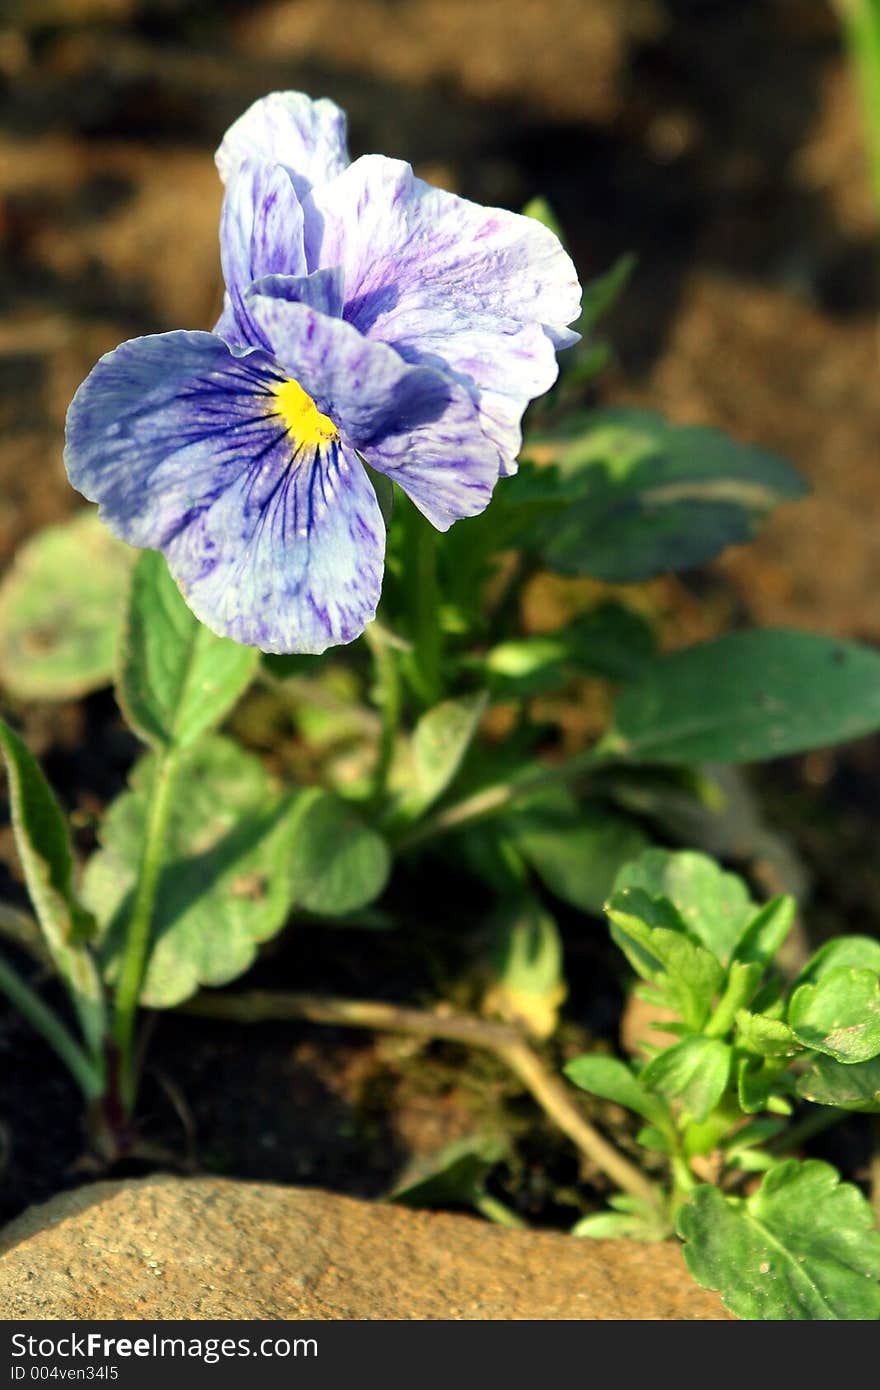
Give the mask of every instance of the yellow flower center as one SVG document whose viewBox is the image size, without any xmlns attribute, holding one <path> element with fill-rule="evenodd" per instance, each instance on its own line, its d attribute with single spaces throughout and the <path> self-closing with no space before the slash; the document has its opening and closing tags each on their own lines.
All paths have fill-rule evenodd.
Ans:
<svg viewBox="0 0 880 1390">
<path fill-rule="evenodd" d="M 329 417 L 321 413 L 313 400 L 293 378 L 274 388 L 275 411 L 283 420 L 288 432 L 300 446 L 319 446 L 338 437 L 338 430 Z"/>
</svg>

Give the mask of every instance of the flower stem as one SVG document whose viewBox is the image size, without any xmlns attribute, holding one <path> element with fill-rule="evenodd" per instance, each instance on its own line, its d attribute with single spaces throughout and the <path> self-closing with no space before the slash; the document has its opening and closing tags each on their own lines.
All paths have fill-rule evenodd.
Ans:
<svg viewBox="0 0 880 1390">
<path fill-rule="evenodd" d="M 103 1088 L 103 1079 L 100 1068 L 91 1060 L 60 1019 L 6 961 L 0 958 L 0 989 L 66 1065 L 88 1100 L 97 1099 Z"/>
<path fill-rule="evenodd" d="M 409 612 L 413 649 L 409 672 L 416 694 L 426 709 L 438 702 L 442 688 L 442 635 L 439 620 L 440 600 L 437 559 L 437 534 L 429 521 L 410 503 L 405 512 L 405 543 L 407 554 L 407 573 L 412 577 L 409 587 Z"/>
<path fill-rule="evenodd" d="M 186 1014 L 244 1022 L 279 1020 L 303 1020 L 315 1023 L 399 1033 L 429 1039 L 441 1039 L 492 1052 L 508 1066 L 545 1113 L 593 1165 L 607 1175 L 620 1189 L 661 1209 L 663 1198 L 657 1187 L 585 1119 L 564 1086 L 515 1028 L 464 1015 L 401 1007 L 393 1004 L 316 995 L 256 990 L 237 994 L 204 994 L 180 1007 Z"/>
<path fill-rule="evenodd" d="M 156 895 L 164 856 L 166 836 L 178 766 L 177 754 L 170 749 L 156 754 L 157 764 L 150 796 L 144 845 L 139 875 L 127 931 L 115 1000 L 114 1036 L 119 1055 L 120 1087 L 123 1104 L 129 1112 L 133 1107 L 137 1086 L 134 1052 L 134 1025 L 148 956 Z"/>
<path fill-rule="evenodd" d="M 377 687 L 381 705 L 381 722 L 376 761 L 371 780 L 371 800 L 377 804 L 383 798 L 393 757 L 402 710 L 402 697 L 398 655 L 384 630 L 377 624 L 372 624 L 365 630 L 365 637 L 372 653 L 375 666 Z"/>
</svg>

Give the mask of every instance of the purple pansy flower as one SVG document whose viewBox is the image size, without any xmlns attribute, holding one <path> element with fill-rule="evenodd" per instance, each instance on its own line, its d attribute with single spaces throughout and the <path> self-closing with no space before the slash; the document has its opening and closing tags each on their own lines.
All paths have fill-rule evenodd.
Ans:
<svg viewBox="0 0 880 1390">
<path fill-rule="evenodd" d="M 278 92 L 256 103 L 228 131 L 216 155 L 226 189 L 221 225 L 221 252 L 226 291 L 223 313 L 213 333 L 177 331 L 130 340 L 100 360 L 74 398 L 68 414 L 65 461 L 72 484 L 95 502 L 109 528 L 133 545 L 161 550 L 192 611 L 211 629 L 269 652 L 317 652 L 357 637 L 375 614 L 383 574 L 385 527 L 365 463 L 396 481 L 438 530 L 485 509 L 498 477 L 514 472 L 524 408 L 556 379 L 556 349 L 577 340 L 567 327 L 578 314 L 580 292 L 574 267 L 553 234 L 535 220 L 472 203 L 424 183 L 404 162 L 375 155 L 348 162 L 344 113 L 331 102 Z"/>
</svg>

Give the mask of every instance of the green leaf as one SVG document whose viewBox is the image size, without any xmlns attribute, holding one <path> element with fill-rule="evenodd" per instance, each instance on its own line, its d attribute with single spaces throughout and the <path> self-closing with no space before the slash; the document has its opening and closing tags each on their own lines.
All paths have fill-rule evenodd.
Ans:
<svg viewBox="0 0 880 1390">
<path fill-rule="evenodd" d="M 412 735 L 413 787 L 404 800 L 409 815 L 419 815 L 441 796 L 457 775 L 486 708 L 487 696 L 484 691 L 479 693 L 445 701 L 428 711 L 418 722 Z"/>
<path fill-rule="evenodd" d="M 586 283 L 584 287 L 582 303 L 582 313 L 577 325 L 577 330 L 585 334 L 591 329 L 596 327 L 598 323 L 614 305 L 628 284 L 637 264 L 637 257 L 631 253 L 625 253 L 618 258 L 608 271 Z"/>
<path fill-rule="evenodd" d="M 0 749 L 6 766 L 13 833 L 31 899 L 49 952 L 70 993 L 86 1040 L 93 1053 L 101 1055 L 105 1032 L 104 997 L 96 965 L 85 943 L 94 932 L 95 924 L 89 913 L 81 906 L 73 890 L 73 861 L 67 824 L 53 792 L 38 763 L 21 739 L 0 719 Z"/>
<path fill-rule="evenodd" d="M 750 540 L 767 514 L 781 502 L 803 496 L 805 484 L 789 465 L 777 457 L 707 427 L 672 425 L 656 413 L 619 407 L 572 416 L 552 432 L 540 433 L 528 442 L 550 456 L 560 473 L 570 498 L 565 510 L 542 528 L 545 562 L 565 573 L 589 575 L 612 583 L 640 581 L 671 570 L 686 569 L 703 563 L 727 546 Z"/>
<path fill-rule="evenodd" d="M 620 1194 L 611 1198 L 609 1204 L 612 1210 L 591 1214 L 579 1220 L 569 1234 L 579 1238 L 606 1239 L 624 1238 L 650 1243 L 666 1240 L 672 1233 L 669 1222 L 663 1212 L 655 1205 L 626 1194 Z"/>
<path fill-rule="evenodd" d="M 670 1101 L 678 1101 L 686 1113 L 697 1123 L 702 1123 L 719 1102 L 727 1086 L 731 1070 L 732 1054 L 730 1047 L 719 1039 L 692 1036 L 670 1046 L 649 1062 L 639 1076 L 643 1085 L 662 1094 Z"/>
<path fill-rule="evenodd" d="M 481 661 L 476 662 L 497 698 L 524 698 L 534 693 L 560 688 L 568 673 L 590 674 L 616 681 L 632 680 L 642 673 L 655 653 L 656 645 L 653 629 L 639 614 L 619 604 L 610 602 L 597 605 L 557 632 L 510 639 L 492 648 Z"/>
<path fill-rule="evenodd" d="M 724 872 L 709 856 L 693 851 L 672 852 L 661 849 L 649 849 L 636 860 L 622 868 L 615 882 L 615 890 L 639 887 L 653 897 L 664 897 L 673 903 L 689 931 L 723 963 L 728 959 L 756 910 L 745 884 L 735 874 Z"/>
<path fill-rule="evenodd" d="M 765 966 L 772 962 L 793 926 L 797 910 L 797 903 L 793 897 L 787 895 L 774 898 L 758 910 L 735 947 L 732 958 L 733 962 L 754 963 Z"/>
<path fill-rule="evenodd" d="M 565 244 L 562 229 L 553 209 L 545 197 L 540 195 L 531 199 L 522 209 L 522 214 L 539 222 L 554 234 L 563 245 Z"/>
<path fill-rule="evenodd" d="M 880 1056 L 864 1062 L 852 1064 L 842 1063 L 827 1055 L 816 1057 L 810 1069 L 798 1079 L 797 1092 L 802 1098 L 817 1104 L 853 1111 L 880 1113 Z"/>
<path fill-rule="evenodd" d="M 688 1029 L 698 1032 L 706 1022 L 714 999 L 724 984 L 724 971 L 714 955 L 691 940 L 677 911 L 668 900 L 651 898 L 641 889 L 629 888 L 615 894 L 606 910 L 611 926 L 611 935 L 637 972 L 650 983 L 660 986 L 665 999 L 676 1007 Z"/>
<path fill-rule="evenodd" d="M 186 789 L 172 807 L 167 839 L 167 859 L 159 880 L 154 921 L 154 939 L 141 998 L 147 1007 L 172 1007 L 193 994 L 200 985 L 219 986 L 237 977 L 253 962 L 258 944 L 279 930 L 289 915 L 293 896 L 292 847 L 296 832 L 297 801 L 280 795 L 259 760 L 225 738 L 216 736 L 181 755 L 180 785 Z M 148 800 L 158 755 L 146 754 L 133 769 L 130 787 L 110 805 L 101 827 L 100 846 L 87 865 L 83 885 L 84 897 L 104 928 L 104 957 L 108 974 L 114 975 L 140 863 Z"/>
<path fill-rule="evenodd" d="M 126 719 L 139 736 L 154 747 L 190 747 L 229 712 L 252 679 L 261 653 L 215 634 L 201 624 L 186 604 L 172 579 L 161 553 L 145 550 L 134 568 L 119 661 L 116 693 Z"/>
<path fill-rule="evenodd" d="M 390 854 L 386 842 L 377 832 L 365 825 L 351 806 L 333 793 L 312 787 L 299 795 L 292 812 L 295 828 L 289 859 L 294 906 L 319 916 L 341 917 L 358 912 L 378 898 L 385 886 L 390 870 Z"/>
<path fill-rule="evenodd" d="M 787 1160 L 767 1172 L 756 1192 L 746 1199 L 725 1198 L 717 1188 L 702 1184 L 679 1213 L 678 1230 L 685 1243 L 684 1256 L 693 1275 L 702 1286 L 718 1290 L 727 1308 L 739 1318 L 753 1320 L 876 1320 L 880 1313 L 880 1241 L 869 1204 L 856 1188 L 840 1181 L 835 1168 L 817 1160 Z"/>
<path fill-rule="evenodd" d="M 556 921 L 535 899 L 526 896 L 512 902 L 498 914 L 495 925 L 496 941 L 492 965 L 492 983 L 483 1002 L 483 1010 L 524 1024 L 532 1036 L 547 1038 L 555 1031 L 559 1009 L 566 996 L 561 943 Z"/>
<path fill-rule="evenodd" d="M 662 1131 L 669 1131 L 671 1117 L 667 1106 L 663 1100 L 649 1091 L 626 1063 L 616 1058 L 595 1054 L 585 1054 L 570 1061 L 563 1069 L 566 1077 L 582 1090 L 611 1101 L 638 1114 Z"/>
<path fill-rule="evenodd" d="M 816 983 L 833 970 L 846 966 L 856 969 L 867 969 L 880 975 L 880 940 L 862 935 L 843 935 L 828 941 L 811 957 L 796 980 L 796 986 L 809 983 Z"/>
<path fill-rule="evenodd" d="M 0 682 L 18 699 L 60 700 L 80 697 L 111 682 L 114 651 L 122 619 L 122 597 L 135 552 L 113 537 L 91 509 L 62 524 L 42 529 L 18 551 L 11 569 L 0 586 Z"/>
<path fill-rule="evenodd" d="M 646 846 L 646 837 L 635 823 L 596 804 L 580 806 L 572 795 L 564 789 L 554 788 L 532 798 L 517 811 L 504 818 L 504 828 L 522 855 L 556 896 L 582 911 L 599 915 L 614 884 L 617 871 Z"/>
<path fill-rule="evenodd" d="M 742 763 L 778 757 L 859 737 L 880 728 L 880 651 L 810 633 L 779 629 L 737 632 L 659 657 L 639 683 L 625 687 L 617 703 L 612 730 L 606 740 L 610 752 L 658 764 Z"/>
<path fill-rule="evenodd" d="M 389 1194 L 388 1200 L 415 1207 L 475 1206 L 485 1193 L 485 1181 L 490 1171 L 506 1156 L 509 1146 L 502 1137 L 490 1134 L 474 1134 L 453 1142 L 436 1151 L 416 1160 L 407 1167 Z"/>
<path fill-rule="evenodd" d="M 737 1092 L 740 1106 L 745 1114 L 753 1114 L 766 1109 L 778 1114 L 791 1114 L 792 1107 L 780 1091 L 780 1077 L 787 1066 L 784 1059 L 766 1057 L 762 1059 L 756 1056 L 742 1055 L 737 1060 L 736 1068 Z"/>
<path fill-rule="evenodd" d="M 865 1062 L 880 1054 L 880 979 L 875 971 L 839 966 L 822 975 L 815 984 L 803 984 L 794 991 L 788 1007 L 788 1021 L 795 1035 L 803 1045 L 847 1063 Z"/>
<path fill-rule="evenodd" d="M 737 1044 L 762 1057 L 792 1057 L 802 1050 L 802 1046 L 788 1025 L 781 1020 L 757 1013 L 752 1013 L 745 1009 L 740 1009 L 736 1014 Z"/>
</svg>

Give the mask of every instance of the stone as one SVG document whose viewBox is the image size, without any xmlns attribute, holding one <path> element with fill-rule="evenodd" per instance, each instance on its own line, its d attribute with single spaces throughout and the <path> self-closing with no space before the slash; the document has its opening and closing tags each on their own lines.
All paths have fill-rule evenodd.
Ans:
<svg viewBox="0 0 880 1390">
<path fill-rule="evenodd" d="M 677 1246 L 577 1239 L 558 1233 L 508 1231 L 474 1218 L 364 1202 L 318 1190 L 211 1178 L 158 1177 L 85 1186 L 29 1210 L 0 1233 L 0 1319 L 125 1319 L 468 1320 L 708 1320 L 728 1318 L 718 1298 L 693 1283 Z"/>
</svg>

